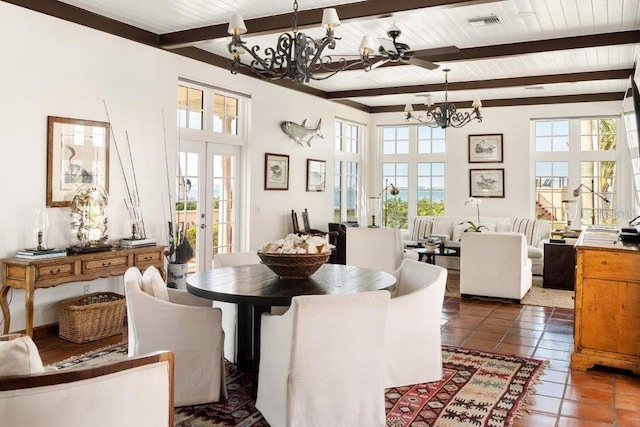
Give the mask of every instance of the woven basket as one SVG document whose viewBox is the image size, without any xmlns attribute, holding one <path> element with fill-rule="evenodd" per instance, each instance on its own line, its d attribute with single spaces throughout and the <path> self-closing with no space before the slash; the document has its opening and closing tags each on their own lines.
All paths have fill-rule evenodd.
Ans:
<svg viewBox="0 0 640 427">
<path fill-rule="evenodd" d="M 59 337 L 77 343 L 83 343 L 100 339 L 122 333 L 123 322 L 126 308 L 124 296 L 109 292 L 98 292 L 64 300 L 58 303 L 59 325 Z"/>
<path fill-rule="evenodd" d="M 264 253 L 258 252 L 258 256 L 262 259 L 262 263 L 283 279 L 303 279 L 309 277 L 319 269 L 321 265 L 327 262 L 330 256 L 330 252 L 319 254 L 286 254 Z"/>
</svg>

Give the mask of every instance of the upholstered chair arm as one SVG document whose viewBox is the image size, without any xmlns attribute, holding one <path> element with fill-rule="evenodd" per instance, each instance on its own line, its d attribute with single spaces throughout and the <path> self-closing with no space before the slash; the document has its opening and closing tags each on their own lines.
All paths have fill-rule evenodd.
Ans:
<svg viewBox="0 0 640 427">
<path fill-rule="evenodd" d="M 169 301 L 172 303 L 177 304 L 188 306 L 203 307 L 212 307 L 213 303 L 211 300 L 194 295 L 186 291 L 182 290 L 172 289 L 167 289 L 169 297 Z"/>
</svg>

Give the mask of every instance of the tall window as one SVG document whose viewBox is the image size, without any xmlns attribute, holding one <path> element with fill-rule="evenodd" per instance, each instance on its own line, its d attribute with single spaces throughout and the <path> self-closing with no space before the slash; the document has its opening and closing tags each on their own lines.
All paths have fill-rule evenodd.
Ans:
<svg viewBox="0 0 640 427">
<path fill-rule="evenodd" d="M 357 221 L 359 209 L 359 180 L 360 148 L 362 145 L 363 126 L 358 124 L 338 119 L 334 123 L 335 138 L 336 160 L 334 163 L 334 219 L 336 222 L 343 221 Z"/>
<path fill-rule="evenodd" d="M 421 162 L 417 164 L 417 189 L 418 193 L 417 202 L 417 215 L 435 215 L 440 216 L 444 215 L 445 176 L 445 162 L 439 162 L 427 163 Z"/>
<path fill-rule="evenodd" d="M 407 213 L 408 201 L 409 167 L 408 163 L 383 163 L 383 181 L 385 186 L 392 184 L 400 191 L 397 195 L 393 195 L 389 192 L 385 192 L 382 196 L 382 223 L 385 227 L 406 229 L 408 224 L 408 211 Z"/>
<path fill-rule="evenodd" d="M 570 213 L 562 211 L 568 207 L 563 201 L 568 199 L 567 189 L 569 184 L 569 161 L 540 161 L 535 163 L 536 181 L 536 218 L 557 222 L 567 221 L 566 217 Z"/>
<path fill-rule="evenodd" d="M 381 128 L 380 133 L 382 157 L 382 175 L 381 190 L 391 183 L 399 189 L 400 193 L 396 196 L 390 196 L 388 192 L 386 202 L 382 200 L 382 212 L 380 217 L 384 222 L 385 208 L 388 217 L 387 226 L 407 229 L 409 217 L 420 215 L 444 215 L 445 208 L 446 166 L 446 145 L 445 141 L 446 133 L 444 129 L 418 125 L 408 126 L 386 126 Z"/>
<path fill-rule="evenodd" d="M 577 219 L 581 225 L 616 224 L 616 170 L 617 148 L 617 119 L 606 118 L 541 120 L 535 122 L 536 174 L 536 215 L 562 225 Z"/>
</svg>

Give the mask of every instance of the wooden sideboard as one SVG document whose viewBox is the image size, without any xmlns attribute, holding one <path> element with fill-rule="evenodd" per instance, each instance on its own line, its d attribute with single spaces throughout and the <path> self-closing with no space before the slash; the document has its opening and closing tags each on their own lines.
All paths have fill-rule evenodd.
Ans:
<svg viewBox="0 0 640 427">
<path fill-rule="evenodd" d="M 640 254 L 639 245 L 635 243 L 625 243 L 597 235 L 592 237 L 585 231 L 576 245 L 577 253 L 574 349 L 571 359 L 571 368 L 585 370 L 598 365 L 630 370 L 640 375 Z"/>
<path fill-rule="evenodd" d="M 164 272 L 164 246 L 150 246 L 131 249 L 115 249 L 109 251 L 70 255 L 64 257 L 36 260 L 29 260 L 13 258 L 2 259 L 2 286 L 0 296 L 0 304 L 4 320 L 4 334 L 9 333 L 10 321 L 10 312 L 7 300 L 7 295 L 10 288 L 25 289 L 26 335 L 33 336 L 33 319 L 34 293 L 36 289 L 52 287 L 67 283 L 97 279 L 123 275 L 128 268 L 134 266 L 142 270 L 152 265 Z"/>
</svg>

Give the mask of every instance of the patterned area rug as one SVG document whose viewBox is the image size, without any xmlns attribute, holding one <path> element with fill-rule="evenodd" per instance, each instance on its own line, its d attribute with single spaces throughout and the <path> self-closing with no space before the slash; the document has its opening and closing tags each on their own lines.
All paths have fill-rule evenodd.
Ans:
<svg viewBox="0 0 640 427">
<path fill-rule="evenodd" d="M 534 359 L 522 358 L 453 347 L 442 346 L 444 376 L 441 381 L 389 389 L 385 391 L 387 427 L 461 426 L 510 426 L 527 400 L 537 379 L 548 362 Z M 227 363 L 227 380 L 228 398 L 222 402 L 175 408 L 175 427 L 212 427 L 216 426 L 263 427 L 269 426 L 254 406 L 250 376 L 235 370 L 232 364 Z M 72 367 L 88 366 L 126 357 L 127 343 L 121 343 L 65 360 L 54 365 L 60 369 Z"/>
</svg>

